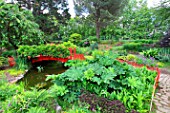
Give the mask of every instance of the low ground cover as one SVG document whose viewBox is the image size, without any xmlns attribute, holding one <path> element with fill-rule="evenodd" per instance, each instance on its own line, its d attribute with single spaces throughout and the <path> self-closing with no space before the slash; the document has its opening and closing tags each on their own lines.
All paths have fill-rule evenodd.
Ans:
<svg viewBox="0 0 170 113">
<path fill-rule="evenodd" d="M 0 71 L 0 75 L 7 74 L 11 75 L 9 76 L 14 76 L 15 77 L 19 75 L 24 74 L 25 70 L 19 70 L 15 68 L 9 68 L 11 69 L 1 70 Z"/>
<path fill-rule="evenodd" d="M 52 101 L 52 97 L 50 95 L 47 90 L 41 90 L 33 89 L 29 91 L 26 91 L 23 84 L 18 85 L 14 84 L 10 84 L 3 80 L 1 80 L 0 83 L 0 92 L 1 90 L 0 97 L 0 111 L 4 113 L 41 113 L 47 113 L 49 110 L 51 113 L 55 113 L 54 112 L 53 106 L 55 109 L 55 102 Z"/>
</svg>

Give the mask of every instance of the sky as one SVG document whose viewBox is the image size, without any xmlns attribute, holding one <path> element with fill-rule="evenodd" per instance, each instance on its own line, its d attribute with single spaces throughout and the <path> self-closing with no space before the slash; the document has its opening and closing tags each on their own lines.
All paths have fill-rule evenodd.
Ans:
<svg viewBox="0 0 170 113">
<path fill-rule="evenodd" d="M 68 0 L 69 6 L 68 5 L 69 9 L 69 13 L 71 14 L 71 17 L 75 17 L 74 6 L 73 0 Z M 147 0 L 148 6 L 148 7 L 152 7 L 157 6 L 157 4 L 161 1 L 159 0 Z"/>
<path fill-rule="evenodd" d="M 70 13 L 72 18 L 75 17 L 74 6 L 73 0 L 68 0 L 69 13 Z M 157 4 L 162 0 L 147 0 L 148 6 L 148 7 L 152 7 L 157 6 Z M 12 0 L 5 0 L 6 2 L 10 2 Z M 14 1 L 15 1 L 16 0 L 14 0 Z M 86 15 L 86 14 L 85 13 L 85 15 Z"/>
<path fill-rule="evenodd" d="M 71 17 L 75 17 L 74 6 L 73 0 L 68 0 L 68 5 L 69 3 L 68 8 L 69 6 L 69 12 L 71 15 Z"/>
</svg>

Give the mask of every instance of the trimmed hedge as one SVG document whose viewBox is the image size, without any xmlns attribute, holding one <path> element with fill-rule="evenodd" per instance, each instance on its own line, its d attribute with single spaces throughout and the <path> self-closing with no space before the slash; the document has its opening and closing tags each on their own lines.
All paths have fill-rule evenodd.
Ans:
<svg viewBox="0 0 170 113">
<path fill-rule="evenodd" d="M 35 57 L 39 55 L 47 56 L 51 56 L 60 58 L 64 58 L 69 56 L 70 54 L 68 47 L 69 48 L 76 48 L 76 46 L 70 42 L 65 42 L 62 44 L 54 45 L 46 44 L 48 45 L 43 45 L 35 46 L 37 45 L 31 46 L 26 45 L 24 46 L 20 46 L 18 50 L 17 51 L 19 56 L 24 57 L 30 56 L 31 57 Z"/>
<path fill-rule="evenodd" d="M 141 43 L 137 43 L 131 42 L 132 43 L 128 43 L 123 45 L 123 49 L 132 51 L 136 51 L 143 52 L 141 51 L 146 50 L 150 48 L 146 46 L 143 46 L 145 45 Z"/>
</svg>

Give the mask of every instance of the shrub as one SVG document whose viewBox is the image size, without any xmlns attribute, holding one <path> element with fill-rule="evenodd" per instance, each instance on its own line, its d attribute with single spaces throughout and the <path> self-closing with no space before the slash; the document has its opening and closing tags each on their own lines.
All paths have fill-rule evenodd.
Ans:
<svg viewBox="0 0 170 113">
<path fill-rule="evenodd" d="M 132 42 L 130 43 L 124 44 L 123 47 L 125 50 L 135 51 L 139 51 L 142 52 L 140 51 L 145 50 L 149 48 L 145 46 L 144 47 L 142 43 L 136 43 Z"/>
<path fill-rule="evenodd" d="M 90 42 L 94 41 L 97 42 L 98 40 L 99 39 L 95 36 L 89 36 L 88 38 Z"/>
<path fill-rule="evenodd" d="M 129 44 L 124 44 L 123 47 L 124 49 L 129 50 L 137 50 L 143 45 L 139 43 L 127 43 Z"/>
<path fill-rule="evenodd" d="M 136 61 L 137 59 L 137 57 L 135 55 L 129 54 L 126 56 L 120 56 L 117 58 L 127 61 L 125 60 L 130 61 Z"/>
<path fill-rule="evenodd" d="M 7 81 L 3 80 L 0 80 L 0 93 L 1 91 L 0 96 L 0 103 L 3 101 L 7 100 L 8 99 L 17 94 L 22 93 L 20 92 L 24 91 L 24 85 L 22 84 L 18 85 L 12 84 L 8 84 Z M 0 104 L 0 109 L 1 109 L 1 105 Z"/>
<path fill-rule="evenodd" d="M 90 46 L 90 42 L 89 39 L 85 39 L 79 42 L 81 43 L 79 45 L 83 47 L 89 47 Z"/>
<path fill-rule="evenodd" d="M 135 55 L 129 54 L 128 53 L 127 57 L 126 57 L 128 61 L 136 61 L 137 57 Z"/>
<path fill-rule="evenodd" d="M 4 57 L 0 57 L 0 67 L 4 65 L 8 64 L 7 60 L 8 59 Z"/>
<path fill-rule="evenodd" d="M 155 58 L 160 61 L 165 62 L 170 62 L 170 49 L 168 48 L 159 48 L 158 50 L 158 54 Z"/>
<path fill-rule="evenodd" d="M 69 41 L 67 42 L 63 42 L 61 45 L 65 46 L 67 48 L 76 48 L 78 47 Z"/>
<path fill-rule="evenodd" d="M 135 40 L 132 42 L 139 43 L 148 44 L 152 44 L 156 42 L 157 42 L 157 40 L 145 39 L 137 39 L 139 40 Z"/>
<path fill-rule="evenodd" d="M 45 108 L 49 110 L 51 110 L 51 112 L 54 112 L 53 106 L 50 106 L 51 101 L 51 97 L 47 91 L 48 90 L 38 90 L 34 88 L 29 91 L 24 91 L 24 88 L 23 91 L 14 96 L 10 98 L 6 99 L 6 101 L 2 102 L 0 109 L 1 108 L 3 110 L 14 113 L 20 112 L 23 113 L 30 112 L 30 110 L 39 111 L 37 110 L 42 110 L 42 112 L 41 113 L 46 111 L 44 108 Z M 38 108 L 33 108 L 36 106 Z M 10 89 L 12 89 L 11 87 Z M 42 107 L 44 107 L 43 109 Z M 15 91 L 16 93 L 16 90 Z M 41 108 L 40 107 L 41 105 Z"/>
<path fill-rule="evenodd" d="M 91 47 L 90 45 L 91 50 L 99 49 L 98 48 L 98 43 L 96 42 L 92 42 Z"/>
<path fill-rule="evenodd" d="M 85 48 L 79 47 L 76 49 L 76 53 L 87 55 L 91 55 L 92 54 L 92 50 L 88 47 Z"/>
<path fill-rule="evenodd" d="M 92 50 L 92 55 L 94 58 L 100 55 L 103 55 L 104 54 L 103 51 L 99 50 L 94 50 L 93 52 Z"/>
<path fill-rule="evenodd" d="M 69 48 L 76 48 L 76 46 L 70 42 L 64 42 L 63 44 L 53 45 L 48 44 L 48 45 L 31 46 L 20 46 L 18 50 L 17 51 L 19 56 L 22 57 L 29 57 L 27 56 L 35 57 L 39 55 L 50 56 L 62 58 L 64 57 L 68 57 L 70 54 L 68 47 Z"/>
<path fill-rule="evenodd" d="M 147 50 L 142 52 L 142 53 L 144 56 L 149 58 L 150 57 L 154 57 L 155 58 L 158 54 L 158 49 L 151 49 Z"/>
<path fill-rule="evenodd" d="M 79 44 L 82 38 L 82 35 L 77 33 L 74 33 L 70 35 L 69 40 L 70 41 L 75 44 Z"/>
<path fill-rule="evenodd" d="M 16 52 L 13 50 L 9 50 L 11 51 L 4 51 L 2 54 L 3 57 L 14 56 L 16 56 Z"/>
<path fill-rule="evenodd" d="M 128 54 L 126 50 L 121 50 L 116 53 L 120 56 L 127 56 L 127 54 Z"/>
</svg>

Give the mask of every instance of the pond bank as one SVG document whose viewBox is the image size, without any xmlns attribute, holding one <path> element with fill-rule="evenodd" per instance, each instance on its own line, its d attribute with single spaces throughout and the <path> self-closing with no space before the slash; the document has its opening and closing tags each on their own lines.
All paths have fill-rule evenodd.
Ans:
<svg viewBox="0 0 170 113">
<path fill-rule="evenodd" d="M 1 71 L 0 75 L 3 77 L 1 78 L 0 76 L 0 80 L 4 77 L 5 77 L 6 80 L 10 83 L 15 83 L 24 77 L 25 73 L 27 73 L 28 70 L 23 71 L 19 70 L 17 74 L 17 70 L 16 70 L 12 68 L 8 68 L 4 70 L 1 70 Z M 12 76 L 13 72 L 11 74 L 11 69 L 12 71 L 16 71 L 14 76 L 13 74 Z M 4 75 L 4 76 L 3 76 L 3 75 Z"/>
<path fill-rule="evenodd" d="M 29 89 L 31 87 L 35 87 L 39 89 L 41 88 L 42 89 L 48 89 L 52 84 L 52 82 L 50 81 L 46 81 L 47 75 L 59 74 L 65 72 L 67 68 L 64 67 L 63 63 L 58 62 L 54 61 L 42 61 L 44 62 L 34 64 L 32 68 L 26 73 L 25 73 L 24 77 L 20 79 L 17 83 L 23 82 L 25 85 L 26 90 L 27 88 Z"/>
</svg>

